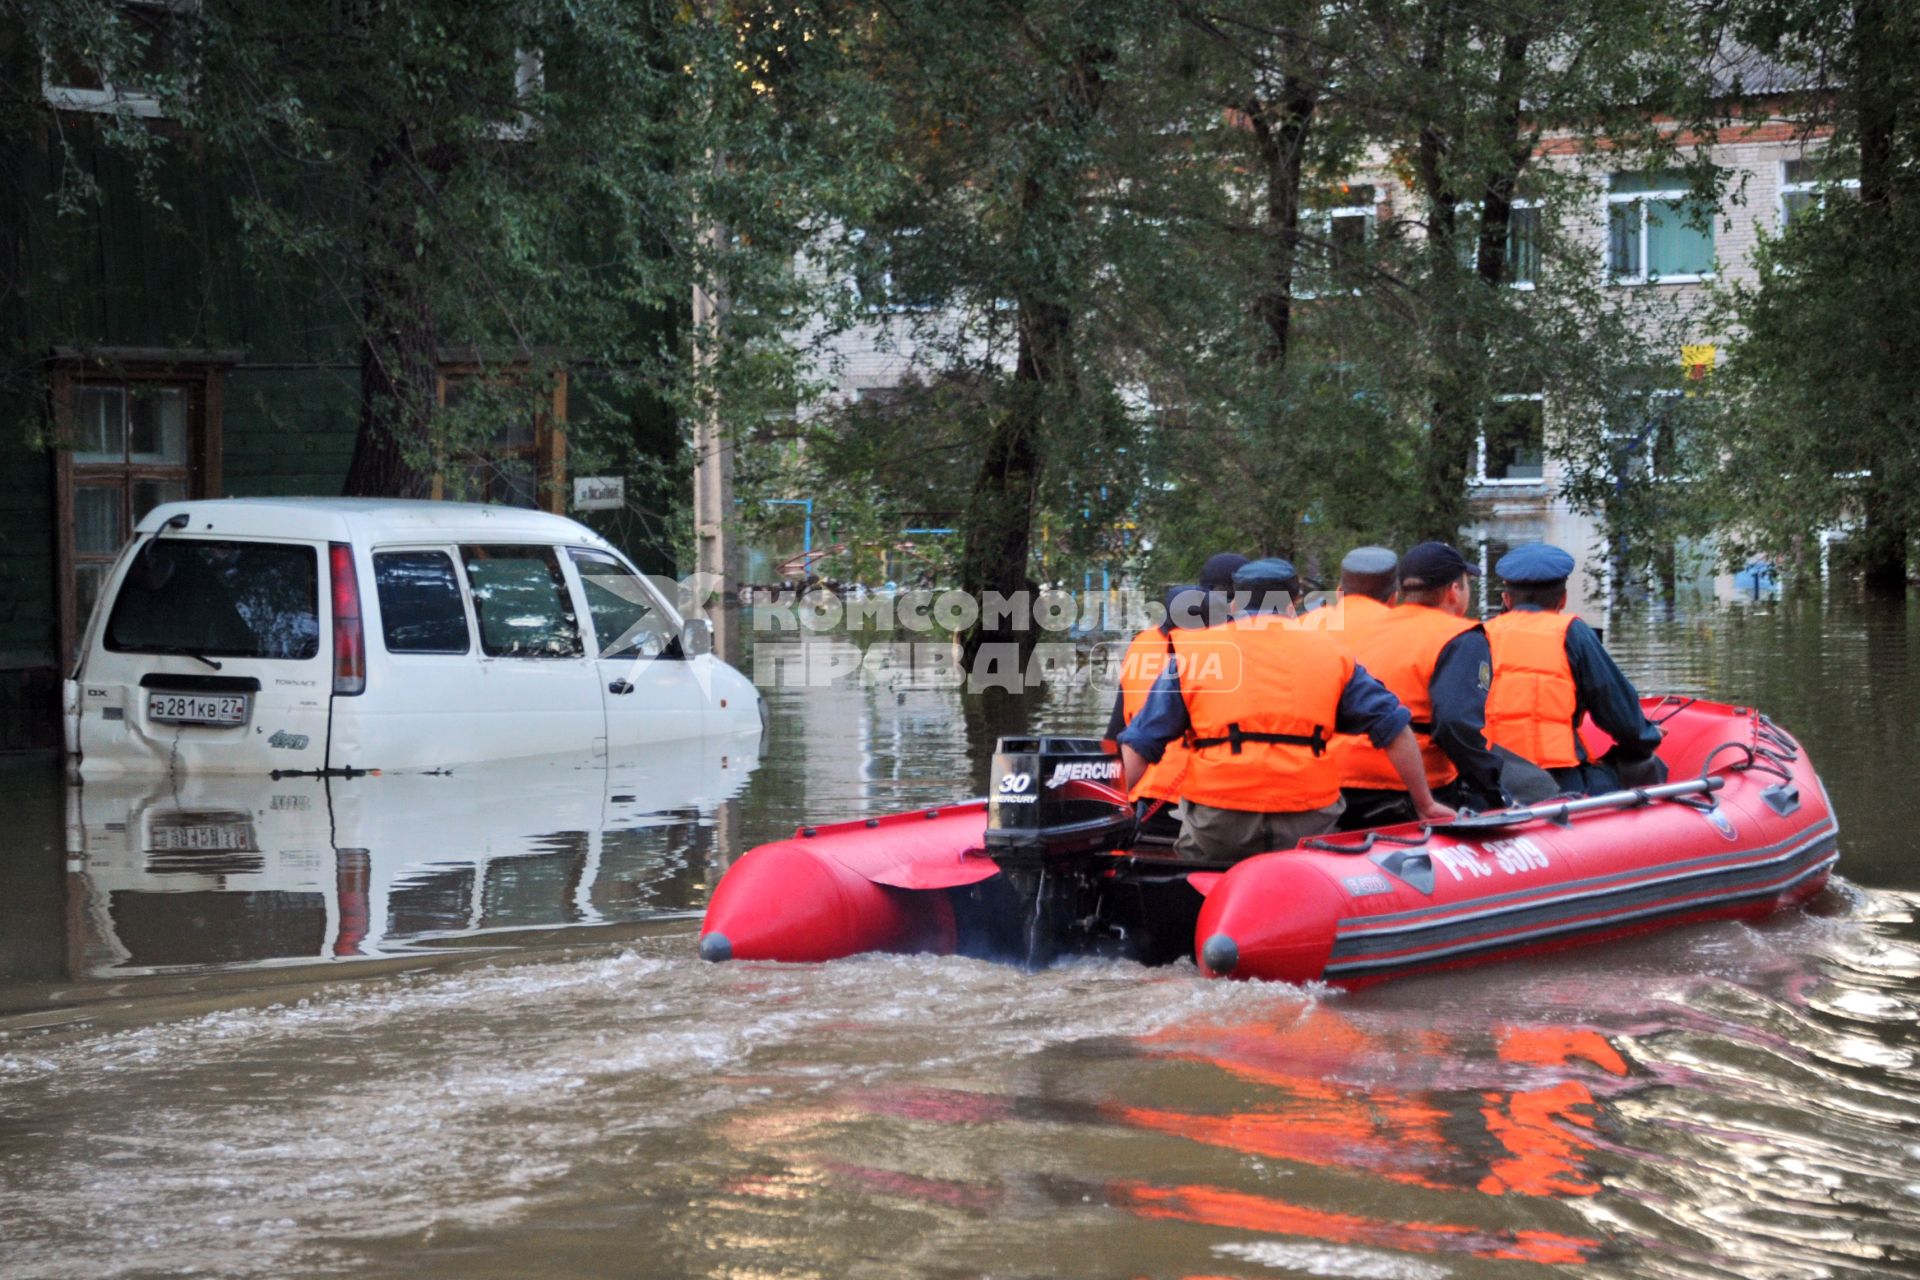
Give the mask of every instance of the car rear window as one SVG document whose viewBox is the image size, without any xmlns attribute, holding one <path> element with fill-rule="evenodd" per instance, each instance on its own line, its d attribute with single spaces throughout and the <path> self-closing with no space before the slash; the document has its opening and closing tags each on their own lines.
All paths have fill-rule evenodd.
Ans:
<svg viewBox="0 0 1920 1280">
<path fill-rule="evenodd" d="M 466 654 L 470 646 L 467 616 L 451 557 L 438 551 L 377 552 L 372 559 L 386 650 L 395 653 Z"/>
<path fill-rule="evenodd" d="M 313 546 L 168 537 L 150 539 L 134 557 L 108 617 L 104 640 L 109 651 L 141 653 L 186 653 L 207 656 L 305 660 L 319 653 L 318 552 Z"/>
</svg>

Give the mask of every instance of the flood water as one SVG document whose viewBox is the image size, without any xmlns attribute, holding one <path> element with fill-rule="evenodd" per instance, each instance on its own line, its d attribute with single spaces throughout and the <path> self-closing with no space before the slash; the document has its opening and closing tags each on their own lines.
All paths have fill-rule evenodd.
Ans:
<svg viewBox="0 0 1920 1280">
<path fill-rule="evenodd" d="M 970 960 L 876 956 L 816 966 L 701 963 L 694 953 L 700 907 L 728 859 L 805 821 L 856 817 L 980 793 L 995 733 L 1099 730 L 1106 695 L 1070 687 L 992 710 L 888 668 L 875 683 L 769 691 L 769 733 L 603 770 L 589 762 L 429 777 L 65 786 L 49 760 L 0 763 L 0 1276 L 1343 1277 L 1871 1277 L 1920 1274 L 1920 827 L 1908 809 L 1920 705 L 1920 608 L 1877 612 L 1813 600 L 1612 621 L 1607 642 L 1642 687 L 1756 704 L 1797 734 L 1822 770 L 1842 820 L 1839 874 L 1813 906 L 1754 926 L 1725 923 L 1352 992 L 1201 980 L 1195 970 L 1089 960 L 1034 973 Z"/>
</svg>

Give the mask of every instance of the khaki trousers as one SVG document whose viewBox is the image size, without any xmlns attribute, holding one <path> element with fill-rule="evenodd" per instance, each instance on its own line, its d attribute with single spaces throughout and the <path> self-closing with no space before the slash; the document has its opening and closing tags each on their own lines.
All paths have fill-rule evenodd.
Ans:
<svg viewBox="0 0 1920 1280">
<path fill-rule="evenodd" d="M 1216 808 L 1188 801 L 1183 803 L 1183 827 L 1173 849 L 1178 857 L 1200 860 L 1237 860 L 1260 853 L 1290 848 L 1303 839 L 1333 831 L 1346 805 L 1343 798 L 1323 808 L 1292 812 L 1254 812 Z"/>
</svg>

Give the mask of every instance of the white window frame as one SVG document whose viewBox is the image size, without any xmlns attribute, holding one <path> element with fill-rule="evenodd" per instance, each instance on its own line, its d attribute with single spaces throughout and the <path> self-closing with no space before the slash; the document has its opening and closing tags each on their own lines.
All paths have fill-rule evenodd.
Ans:
<svg viewBox="0 0 1920 1280">
<path fill-rule="evenodd" d="M 1717 278 L 1717 272 L 1711 270 L 1701 273 L 1683 273 L 1653 277 L 1648 274 L 1649 227 L 1645 209 L 1641 211 L 1639 221 L 1637 275 L 1614 275 L 1611 257 L 1612 206 L 1619 204 L 1644 203 L 1656 201 L 1687 202 L 1693 194 L 1688 188 L 1677 188 L 1627 192 L 1607 192 L 1606 197 L 1606 227 L 1608 239 L 1605 267 L 1609 284 L 1630 287 L 1701 283 Z M 1718 247 L 1716 235 L 1714 248 L 1717 261 Z"/>
<path fill-rule="evenodd" d="M 1787 180 L 1788 166 L 1794 163 L 1819 159 L 1815 154 L 1784 158 L 1778 162 L 1779 180 L 1775 203 L 1776 221 L 1775 225 L 1776 233 L 1784 232 L 1788 226 L 1787 199 L 1789 195 L 1809 195 L 1815 197 L 1816 207 L 1824 208 L 1827 202 L 1828 193 L 1836 189 L 1847 191 L 1857 196 L 1860 188 L 1859 178 L 1822 179 L 1794 182 Z"/>
<path fill-rule="evenodd" d="M 1333 226 L 1336 221 L 1351 219 L 1361 219 L 1363 228 L 1361 240 L 1363 245 L 1371 243 L 1377 218 L 1377 204 L 1332 206 L 1308 209 L 1301 212 L 1300 221 L 1312 225 L 1319 237 L 1330 247 L 1334 244 Z"/>
<path fill-rule="evenodd" d="M 55 69 L 50 52 L 42 55 L 42 94 L 49 105 L 61 110 L 106 114 L 123 113 L 142 118 L 155 119 L 163 116 L 159 95 L 148 91 L 118 88 L 101 68 L 102 88 L 93 89 L 57 84 L 54 79 Z M 192 12 L 198 8 L 199 0 L 118 0 L 118 7 L 161 10 L 176 14 Z"/>
<path fill-rule="evenodd" d="M 1484 429 L 1476 437 L 1476 459 L 1474 485 L 1493 487 L 1540 487 L 1549 483 L 1545 475 L 1547 459 L 1544 392 L 1501 394 L 1495 397 L 1496 403 L 1536 402 L 1541 405 L 1541 477 L 1490 477 L 1487 472 L 1487 438 Z"/>
<path fill-rule="evenodd" d="M 1684 387 L 1661 386 L 1643 390 L 1642 395 L 1646 405 L 1634 430 L 1619 430 L 1609 427 L 1606 434 L 1609 442 L 1622 442 L 1639 437 L 1654 415 L 1654 404 L 1658 401 L 1676 401 L 1684 399 L 1688 393 Z M 1658 434 L 1648 434 L 1645 441 L 1644 470 L 1631 477 L 1615 476 L 1616 480 L 1632 478 L 1653 481 L 1661 480 L 1655 450 Z"/>
<path fill-rule="evenodd" d="M 1371 243 L 1378 220 L 1377 188 L 1374 203 L 1303 208 L 1298 215 L 1301 227 L 1310 227 L 1315 235 L 1327 245 L 1329 257 L 1334 243 L 1333 227 L 1335 222 L 1344 219 L 1360 219 L 1363 227 L 1361 241 L 1363 246 Z M 1293 291 L 1294 299 L 1310 301 L 1323 296 L 1318 290 L 1296 287 Z M 1346 291 L 1353 296 L 1359 296 L 1361 291 L 1356 287 Z M 1295 271 L 1300 269 L 1299 256 L 1296 251 Z M 1372 188 L 1373 184 L 1355 184 Z"/>
</svg>

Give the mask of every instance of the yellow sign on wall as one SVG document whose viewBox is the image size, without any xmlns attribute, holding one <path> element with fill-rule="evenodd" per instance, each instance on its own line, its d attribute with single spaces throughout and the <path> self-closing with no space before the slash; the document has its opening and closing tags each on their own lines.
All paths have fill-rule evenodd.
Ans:
<svg viewBox="0 0 1920 1280">
<path fill-rule="evenodd" d="M 1716 363 L 1717 349 L 1713 344 L 1684 344 L 1681 349 L 1681 361 L 1686 379 L 1690 381 L 1699 381 L 1705 379 Z"/>
</svg>

